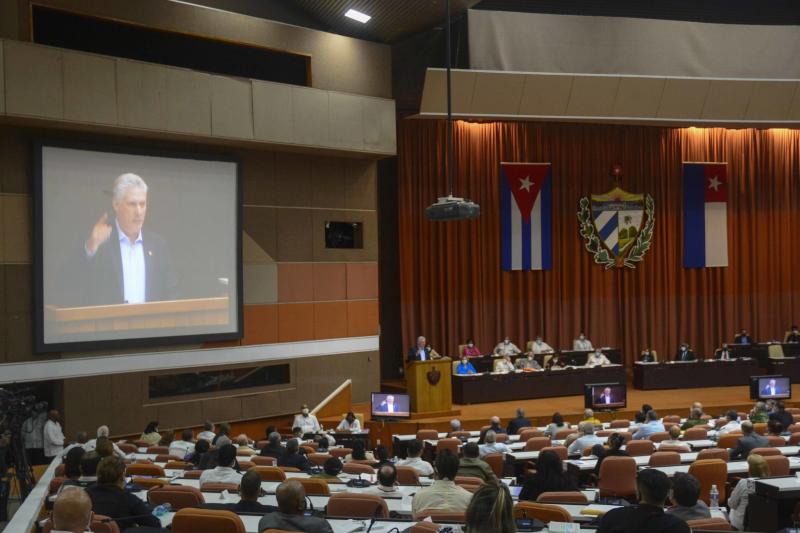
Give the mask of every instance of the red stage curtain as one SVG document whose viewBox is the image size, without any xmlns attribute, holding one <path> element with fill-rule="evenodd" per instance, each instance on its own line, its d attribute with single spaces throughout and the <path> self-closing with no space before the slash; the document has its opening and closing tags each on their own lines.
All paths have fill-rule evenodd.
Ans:
<svg viewBox="0 0 800 533">
<path fill-rule="evenodd" d="M 700 355 L 709 354 L 724 340 L 731 342 L 738 328 L 748 328 L 758 340 L 781 339 L 788 326 L 800 318 L 800 130 L 675 129 L 655 127 L 526 123 L 456 123 L 454 128 L 456 192 L 481 204 L 481 218 L 472 221 L 430 222 L 424 217 L 424 209 L 447 190 L 444 169 L 445 121 L 405 119 L 399 122 L 399 217 L 402 329 L 406 349 L 420 333 L 441 353 L 456 354 L 457 346 L 470 336 L 486 352 L 506 334 L 520 345 L 540 333 L 555 348 L 571 347 L 572 339 L 583 330 L 596 346 L 621 346 L 628 365 L 646 345 L 671 358 L 682 340 L 689 342 Z M 504 161 L 553 163 L 553 270 L 545 272 L 501 272 L 500 243 L 498 185 L 499 163 Z M 606 270 L 593 262 L 578 232 L 578 201 L 581 196 L 611 190 L 610 165 L 619 162 L 623 168 L 622 188 L 634 193 L 649 193 L 654 197 L 656 217 L 652 248 L 635 270 Z M 728 211 L 729 268 L 683 269 L 681 161 L 726 161 L 731 185 Z"/>
</svg>

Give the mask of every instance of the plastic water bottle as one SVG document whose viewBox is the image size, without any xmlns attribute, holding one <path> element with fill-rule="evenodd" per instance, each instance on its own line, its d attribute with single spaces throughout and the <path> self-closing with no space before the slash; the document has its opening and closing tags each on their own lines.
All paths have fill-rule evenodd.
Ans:
<svg viewBox="0 0 800 533">
<path fill-rule="evenodd" d="M 712 484 L 709 495 L 710 507 L 712 509 L 719 509 L 719 491 L 716 484 Z"/>
<path fill-rule="evenodd" d="M 155 517 L 159 518 L 169 513 L 171 509 L 171 505 L 169 503 L 165 503 L 159 505 L 153 509 L 152 513 Z"/>
</svg>

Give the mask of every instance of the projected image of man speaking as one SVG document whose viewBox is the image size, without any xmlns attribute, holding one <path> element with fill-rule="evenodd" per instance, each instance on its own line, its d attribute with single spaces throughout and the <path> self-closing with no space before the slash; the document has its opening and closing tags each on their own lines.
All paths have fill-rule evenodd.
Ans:
<svg viewBox="0 0 800 533">
<path fill-rule="evenodd" d="M 124 173 L 117 177 L 113 184 L 112 197 L 113 218 L 106 211 L 98 218 L 84 244 L 84 255 L 86 263 L 85 294 L 88 300 L 83 305 L 131 304 L 174 299 L 178 297 L 176 278 L 170 263 L 169 251 L 163 238 L 155 232 L 144 228 L 148 204 L 148 185 L 138 174 Z"/>
</svg>

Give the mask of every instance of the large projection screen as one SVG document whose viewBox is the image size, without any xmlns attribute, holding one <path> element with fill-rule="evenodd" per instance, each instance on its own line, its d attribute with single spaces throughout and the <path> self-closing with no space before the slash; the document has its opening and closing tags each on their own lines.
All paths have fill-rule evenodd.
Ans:
<svg viewBox="0 0 800 533">
<path fill-rule="evenodd" d="M 237 339 L 241 337 L 241 236 L 239 163 L 233 159 L 193 154 L 153 152 L 123 148 L 38 142 L 35 149 L 35 263 L 36 349 L 40 352 L 113 348 Z"/>
</svg>

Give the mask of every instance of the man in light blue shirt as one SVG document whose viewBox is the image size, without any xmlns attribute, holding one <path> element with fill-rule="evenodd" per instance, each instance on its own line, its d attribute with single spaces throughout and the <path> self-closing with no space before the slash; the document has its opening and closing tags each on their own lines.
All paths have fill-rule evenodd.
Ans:
<svg viewBox="0 0 800 533">
<path fill-rule="evenodd" d="M 479 454 L 480 458 L 484 458 L 486 455 L 494 453 L 510 453 L 510 448 L 505 444 L 496 442 L 496 433 L 492 430 L 488 430 L 484 437 L 485 444 L 479 446 Z"/>
<path fill-rule="evenodd" d="M 635 440 L 639 440 L 648 439 L 652 434 L 660 432 L 665 432 L 664 424 L 659 421 L 657 412 L 654 410 L 649 410 L 646 415 L 646 422 L 640 426 L 639 430 L 631 437 Z"/>
<path fill-rule="evenodd" d="M 596 444 L 602 444 L 601 439 L 594 434 L 594 424 L 587 422 L 581 422 L 579 425 L 579 430 L 582 435 L 571 444 L 568 449 L 568 453 L 571 455 L 578 455 L 582 453 L 585 448 L 590 448 Z"/>
</svg>

